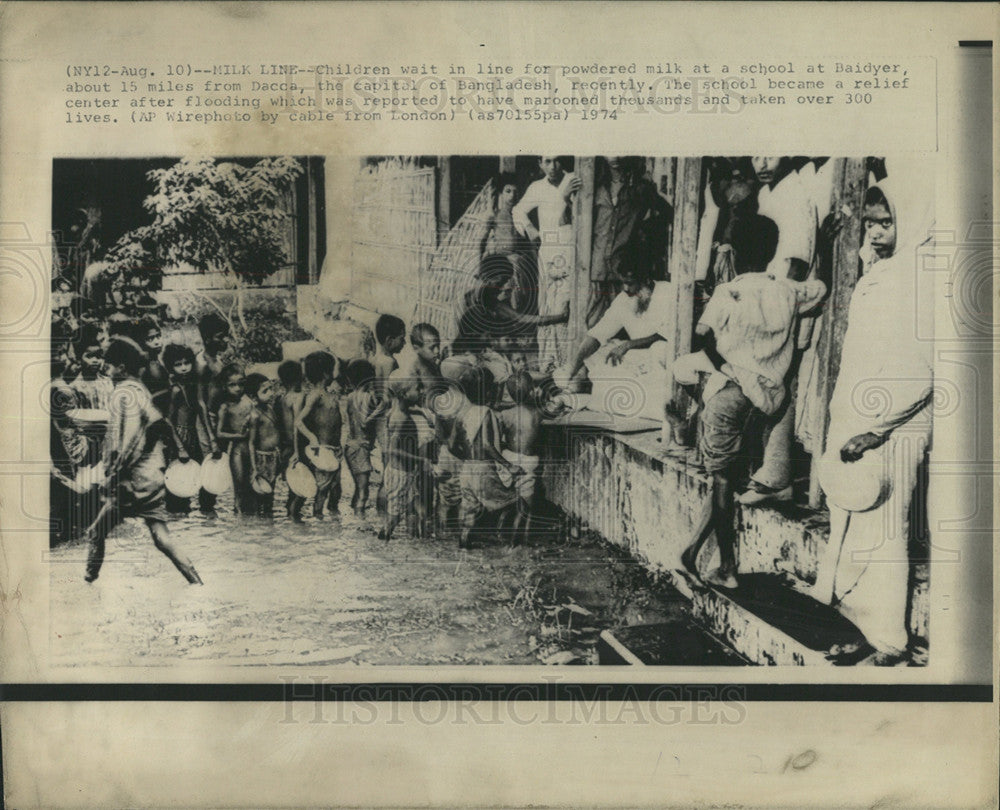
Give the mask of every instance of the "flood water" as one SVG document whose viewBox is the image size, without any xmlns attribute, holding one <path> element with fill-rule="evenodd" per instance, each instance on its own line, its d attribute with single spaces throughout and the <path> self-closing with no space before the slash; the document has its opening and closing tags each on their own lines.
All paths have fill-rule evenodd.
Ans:
<svg viewBox="0 0 1000 810">
<path fill-rule="evenodd" d="M 55 665 L 116 666 L 156 666 L 198 661 L 236 665 L 311 664 L 597 664 L 597 638 L 602 629 L 684 618 L 684 598 L 664 583 L 655 583 L 643 568 L 618 550 L 597 541 L 542 535 L 519 547 L 490 538 L 463 552 L 454 540 L 418 540 L 400 529 L 389 543 L 378 539 L 374 508 L 361 520 L 351 514 L 346 493 L 340 516 L 292 524 L 284 516 L 284 482 L 279 483 L 273 522 L 233 516 L 230 497 L 221 497 L 218 517 L 208 519 L 197 512 L 170 522 L 171 533 L 193 561 L 206 585 L 191 587 L 154 546 L 144 523 L 128 520 L 108 540 L 106 560 L 99 579 L 93 585 L 83 582 L 85 547 L 60 547 L 51 553 L 51 656 Z"/>
</svg>

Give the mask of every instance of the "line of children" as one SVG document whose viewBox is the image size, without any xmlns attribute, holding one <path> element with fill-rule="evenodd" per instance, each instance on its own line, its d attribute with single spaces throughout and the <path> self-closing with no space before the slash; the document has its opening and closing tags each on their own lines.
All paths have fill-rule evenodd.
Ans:
<svg viewBox="0 0 1000 810">
<path fill-rule="evenodd" d="M 315 352 L 301 361 L 287 361 L 278 366 L 278 382 L 258 373 L 245 374 L 241 366 L 227 361 L 228 328 L 216 315 L 203 318 L 198 325 L 203 347 L 198 353 L 188 344 L 164 341 L 159 323 L 151 317 L 113 319 L 109 329 L 99 322 L 84 323 L 74 342 L 60 352 L 52 399 L 66 399 L 70 407 L 108 409 L 115 394 L 115 381 L 128 382 L 123 390 L 141 390 L 150 407 L 139 414 L 140 428 L 159 435 L 164 469 L 171 460 L 203 462 L 227 453 L 233 485 L 233 512 L 244 517 L 271 517 L 277 478 L 295 461 L 308 467 L 318 485 L 312 511 L 315 518 L 339 511 L 342 459 L 355 482 L 351 508 L 361 518 L 367 511 L 376 443 L 381 453 L 382 537 L 389 539 L 402 521 L 413 518 L 417 536 L 461 533 L 463 546 L 488 513 L 503 527 L 500 511 L 512 513 L 514 533 L 524 537 L 533 505 L 539 411 L 533 402 L 535 387 L 521 346 L 507 339 L 472 347 L 459 375 L 442 375 L 440 334 L 431 324 L 417 323 L 408 334 L 403 320 L 384 314 L 375 327 L 379 347 L 374 358 L 343 363 L 328 352 Z M 53 422 L 64 462 L 59 479 L 64 485 L 79 468 L 110 452 L 108 441 L 88 439 L 54 411 Z M 93 530 L 99 506 L 117 498 L 135 506 L 135 498 L 114 491 L 84 510 L 64 535 L 80 537 L 84 522 Z M 162 489 L 162 512 L 189 512 L 190 501 Z M 170 556 L 165 520 L 161 531 L 158 510 L 149 525 L 158 545 Z M 119 381 L 109 377 L 108 340 L 123 364 Z M 301 521 L 305 499 L 290 492 L 287 513 Z M 213 514 L 217 496 L 201 489 L 197 501 L 202 512 Z M 92 574 L 101 567 L 96 544 Z M 491 370 L 508 384 L 499 387 Z M 348 429 L 343 435 L 342 404 Z M 183 573 L 187 562 L 174 560 Z M 500 405 L 505 392 L 511 401 Z"/>
</svg>

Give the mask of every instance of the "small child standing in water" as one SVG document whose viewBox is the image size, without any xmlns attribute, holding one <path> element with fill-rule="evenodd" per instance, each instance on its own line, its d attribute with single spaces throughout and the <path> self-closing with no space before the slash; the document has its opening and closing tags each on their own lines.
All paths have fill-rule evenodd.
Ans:
<svg viewBox="0 0 1000 810">
<path fill-rule="evenodd" d="M 346 407 L 348 426 L 348 437 L 344 447 L 345 459 L 355 484 L 351 505 L 355 515 L 361 517 L 367 507 L 370 475 L 372 471 L 371 454 L 376 436 L 376 423 L 379 401 L 374 390 L 375 367 L 366 360 L 354 360 L 348 366 L 346 374 L 351 390 L 347 397 Z"/>
<path fill-rule="evenodd" d="M 419 381 L 399 370 L 391 374 L 387 383 L 387 391 L 392 400 L 388 421 L 388 435 L 383 482 L 386 500 L 386 508 L 383 526 L 378 538 L 389 541 L 397 525 L 407 517 L 417 500 L 418 492 L 418 477 L 422 469 L 424 460 L 420 453 L 420 439 L 417 426 L 410 411 L 420 403 L 421 393 Z"/>
<path fill-rule="evenodd" d="M 195 355 L 188 346 L 180 344 L 168 344 L 163 351 L 163 363 L 169 375 L 170 383 L 169 406 L 165 415 L 179 437 L 175 457 L 183 461 L 190 459 L 200 463 L 208 456 L 217 457 L 222 454 L 209 423 L 208 409 L 202 395 L 202 387 L 195 372 Z M 190 509 L 189 499 L 177 497 L 167 492 L 167 510 L 176 513 L 187 513 Z M 207 515 L 214 514 L 215 496 L 202 489 L 199 493 L 199 505 L 202 512 Z"/>
<path fill-rule="evenodd" d="M 255 513 L 260 517 L 273 517 L 274 487 L 278 472 L 281 437 L 272 405 L 275 389 L 274 381 L 258 374 L 250 374 L 245 381 L 245 393 L 254 402 L 249 421 L 249 436 L 248 441 L 251 483 L 255 504 Z M 261 481 L 266 484 L 266 492 L 258 492 L 254 484 Z"/>
<path fill-rule="evenodd" d="M 518 465 L 513 464 L 502 455 L 500 442 L 501 432 L 497 416 L 489 406 L 494 387 L 492 375 L 487 369 L 474 367 L 463 375 L 461 383 L 469 403 L 462 411 L 455 423 L 451 438 L 451 452 L 463 462 L 460 480 L 462 495 L 460 548 L 468 548 L 471 535 L 485 516 L 499 517 L 501 513 L 518 500 L 509 482 L 524 472 Z M 502 469 L 507 479 L 506 483 L 499 477 Z"/>
<path fill-rule="evenodd" d="M 234 498 L 234 511 L 238 514 L 251 514 L 255 511 L 250 468 L 250 461 L 248 441 L 250 419 L 254 403 L 245 392 L 245 381 L 241 370 L 234 365 L 227 365 L 220 373 L 218 382 L 221 390 L 222 401 L 219 408 L 217 437 L 220 442 L 226 443 L 232 477 Z M 262 375 L 251 375 L 262 379 Z"/>
<path fill-rule="evenodd" d="M 406 329 L 404 320 L 389 314 L 381 314 L 377 320 L 375 326 L 376 352 L 372 362 L 374 366 L 376 383 L 375 392 L 381 403 L 376 418 L 376 435 L 380 449 L 382 464 L 384 469 L 388 442 L 388 415 L 389 401 L 385 388 L 389 375 L 399 367 L 397 357 L 404 347 L 406 340 Z M 384 485 L 380 485 L 376 499 L 376 503 L 379 514 L 383 514 L 385 507 Z"/>
<path fill-rule="evenodd" d="M 329 389 L 337 376 L 338 362 L 332 354 L 320 351 L 308 355 L 304 362 L 305 375 L 308 385 L 302 406 L 295 423 L 297 431 L 307 442 L 309 448 L 327 447 L 342 456 L 341 440 L 342 426 L 339 397 Z M 317 486 L 317 493 L 314 500 L 314 516 L 322 519 L 326 505 L 333 514 L 338 512 L 341 493 L 341 472 L 339 465 L 335 471 L 319 469 L 307 452 L 300 457 L 313 472 Z"/>
<path fill-rule="evenodd" d="M 516 515 L 512 529 L 515 542 L 526 540 L 530 529 L 531 514 L 535 499 L 536 475 L 539 464 L 538 443 L 542 414 L 534 400 L 532 379 L 525 370 L 516 373 L 507 381 L 507 389 L 515 405 L 499 414 L 503 436 L 503 457 L 509 462 L 522 470 L 522 474 L 513 479 L 513 486 L 517 494 Z"/>
<path fill-rule="evenodd" d="M 288 360 L 281 363 L 278 368 L 278 378 L 283 390 L 274 400 L 273 411 L 280 438 L 280 471 L 285 471 L 296 453 L 296 433 L 295 422 L 304 400 L 304 394 L 302 390 L 303 374 L 301 362 Z M 287 513 L 290 517 L 297 498 L 290 490 L 286 505 Z"/>
</svg>

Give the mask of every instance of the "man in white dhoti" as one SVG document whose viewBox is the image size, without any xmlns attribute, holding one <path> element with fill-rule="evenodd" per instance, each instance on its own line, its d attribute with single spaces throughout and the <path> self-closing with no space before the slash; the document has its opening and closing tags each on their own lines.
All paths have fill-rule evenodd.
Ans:
<svg viewBox="0 0 1000 810">
<path fill-rule="evenodd" d="M 534 240 L 540 240 L 538 251 L 538 299 L 539 315 L 557 315 L 563 312 L 570 299 L 572 288 L 570 278 L 575 262 L 575 240 L 570 211 L 571 196 L 580 188 L 581 180 L 565 168 L 566 159 L 557 157 L 541 157 L 540 166 L 545 176 L 530 185 L 522 198 L 512 210 L 512 216 L 518 231 Z M 569 334 L 565 323 L 538 327 L 539 369 L 546 373 L 567 360 Z M 532 224 L 529 215 L 533 211 L 537 214 L 538 228 Z"/>
</svg>

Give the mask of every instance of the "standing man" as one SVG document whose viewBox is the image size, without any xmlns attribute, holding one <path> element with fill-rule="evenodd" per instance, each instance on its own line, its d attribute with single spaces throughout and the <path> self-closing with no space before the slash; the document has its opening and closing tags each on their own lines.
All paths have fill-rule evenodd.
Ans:
<svg viewBox="0 0 1000 810">
<path fill-rule="evenodd" d="M 645 177 L 645 158 L 615 156 L 599 160 L 597 175 L 595 179 L 590 299 L 586 321 L 589 329 L 598 322 L 621 289 L 625 266 L 637 256 L 653 269 L 664 262 L 668 227 L 671 217 L 670 206 L 658 193 L 654 184 Z"/>
<path fill-rule="evenodd" d="M 818 205 L 820 183 L 812 162 L 795 171 L 790 157 L 752 157 L 751 161 L 756 180 L 761 184 L 757 197 L 759 216 L 770 219 L 777 225 L 778 241 L 775 255 L 767 267 L 767 273 L 775 278 L 801 282 L 814 276 L 813 268 L 821 210 Z M 788 369 L 785 384 L 788 394 L 779 411 L 770 415 L 762 465 L 752 476 L 748 488 L 737 497 L 742 504 L 750 506 L 776 501 L 787 501 L 792 499 L 792 469 L 791 461 L 796 419 L 795 393 L 798 386 L 798 372 L 803 353 L 812 342 L 813 318 L 803 318 L 794 325 L 795 350 Z M 830 188 L 827 183 L 825 203 L 829 207 Z M 820 179 L 829 179 L 828 170 Z"/>
<path fill-rule="evenodd" d="M 573 194 L 580 188 L 581 180 L 567 169 L 570 159 L 566 157 L 541 157 L 539 165 L 545 177 L 530 184 L 520 202 L 511 210 L 514 223 L 519 232 L 538 243 L 538 285 L 539 315 L 560 315 L 570 301 L 571 289 L 569 278 L 575 264 L 575 241 L 573 225 L 571 221 L 571 202 Z M 567 324 L 558 324 L 538 327 L 539 369 L 545 373 L 567 361 L 569 334 Z M 536 229 L 528 215 L 536 212 L 538 224 Z"/>
</svg>

